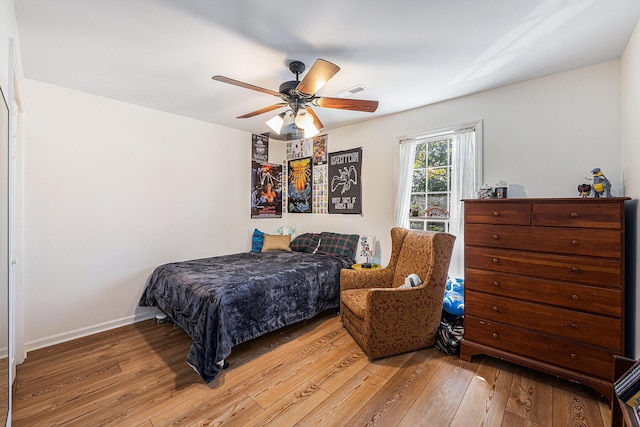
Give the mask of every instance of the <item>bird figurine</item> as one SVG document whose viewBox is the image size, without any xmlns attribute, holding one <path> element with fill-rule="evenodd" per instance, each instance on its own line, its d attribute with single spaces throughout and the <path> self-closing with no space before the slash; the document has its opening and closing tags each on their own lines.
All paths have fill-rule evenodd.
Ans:
<svg viewBox="0 0 640 427">
<path fill-rule="evenodd" d="M 593 193 L 595 198 L 604 197 L 611 197 L 611 191 L 610 193 L 611 186 L 610 182 L 603 174 L 600 168 L 594 168 L 591 172 L 593 176 L 593 185 L 592 183 Z"/>
</svg>

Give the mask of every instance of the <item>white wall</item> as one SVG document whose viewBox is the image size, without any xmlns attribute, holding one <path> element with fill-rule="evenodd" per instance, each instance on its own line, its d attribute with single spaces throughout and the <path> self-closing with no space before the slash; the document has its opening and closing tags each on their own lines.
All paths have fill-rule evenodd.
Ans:
<svg viewBox="0 0 640 427">
<path fill-rule="evenodd" d="M 622 161 L 624 173 L 626 195 L 636 200 L 640 199 L 640 68 L 640 22 L 634 32 L 621 60 L 622 88 Z M 634 224 L 636 232 L 629 237 L 635 239 L 634 251 L 629 254 L 635 261 L 635 265 L 627 265 L 629 269 L 635 274 L 635 283 L 630 283 L 628 287 L 635 291 L 635 299 L 631 308 L 633 330 L 635 338 L 635 358 L 640 357 L 640 330 L 637 326 L 639 319 L 637 308 L 640 303 L 640 293 L 638 289 L 640 282 L 637 275 L 637 266 L 640 261 L 640 255 L 637 249 L 637 226 L 640 215 L 636 210 L 636 217 L 628 219 Z"/>
<path fill-rule="evenodd" d="M 397 137 L 419 132 L 482 119 L 484 128 L 484 181 L 493 187 L 498 179 L 504 179 L 510 184 L 509 197 L 576 197 L 578 185 L 588 177 L 592 168 L 600 167 L 612 183 L 614 193 L 620 196 L 622 180 L 620 145 L 620 92 L 619 61 L 611 61 L 597 65 L 508 86 L 339 129 L 329 132 L 329 152 L 363 145 L 363 217 L 355 216 L 290 214 L 287 221 L 300 231 L 317 230 L 319 221 L 325 227 L 338 231 L 374 234 L 380 239 L 383 261 L 388 259 L 390 248 L 389 230 L 394 224 L 395 170 L 398 148 Z"/>
<path fill-rule="evenodd" d="M 25 84 L 26 115 L 25 214 L 25 339 L 28 350 L 127 323 L 153 314 L 149 309 L 136 307 L 147 277 L 155 266 L 167 262 L 248 250 L 255 221 L 250 219 L 249 194 L 251 134 L 26 79 Z M 273 233 L 278 226 L 272 221 L 264 220 L 259 223 Z"/>
</svg>

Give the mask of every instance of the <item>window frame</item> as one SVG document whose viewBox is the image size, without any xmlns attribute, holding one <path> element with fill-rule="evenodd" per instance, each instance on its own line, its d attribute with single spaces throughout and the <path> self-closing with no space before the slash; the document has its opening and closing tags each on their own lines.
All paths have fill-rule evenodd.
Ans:
<svg viewBox="0 0 640 427">
<path fill-rule="evenodd" d="M 436 138 L 455 133 L 457 131 L 474 128 L 475 138 L 476 166 L 475 164 L 476 182 L 479 187 L 484 181 L 484 137 L 483 120 L 479 119 L 466 122 L 462 122 L 425 131 L 402 135 L 396 138 L 399 144 L 412 140 L 416 141 L 431 138 Z M 408 214 L 404 214 L 408 221 L 411 220 Z"/>
<path fill-rule="evenodd" d="M 447 211 L 447 215 L 450 211 L 451 197 L 451 180 L 453 132 L 417 139 L 415 139 L 414 153 L 418 151 L 418 146 L 425 145 L 425 166 L 420 168 L 415 168 L 415 156 L 412 176 L 415 176 L 415 171 L 424 171 L 425 179 L 425 185 L 424 192 L 421 191 L 413 192 L 413 178 L 412 179 L 412 190 L 410 194 L 410 200 L 416 195 L 424 195 L 425 199 L 425 209 L 420 216 L 414 216 L 409 212 L 408 217 L 409 229 L 441 231 L 448 232 L 450 216 L 442 217 L 428 217 L 423 214 L 430 208 L 428 204 L 429 200 L 429 195 L 446 195 L 446 206 L 439 206 Z M 443 165 L 429 165 L 429 143 L 447 141 L 447 162 Z M 446 190 L 438 191 L 430 191 L 429 186 L 429 169 L 447 169 L 447 177 Z M 417 224 L 422 222 L 422 228 L 414 228 L 411 224 Z"/>
</svg>

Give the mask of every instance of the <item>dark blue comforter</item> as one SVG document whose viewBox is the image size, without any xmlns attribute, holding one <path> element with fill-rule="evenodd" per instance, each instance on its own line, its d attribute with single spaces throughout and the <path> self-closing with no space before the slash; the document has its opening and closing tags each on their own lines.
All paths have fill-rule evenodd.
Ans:
<svg viewBox="0 0 640 427">
<path fill-rule="evenodd" d="M 157 267 L 152 274 L 139 302 L 140 306 L 156 306 L 172 318 L 175 323 L 184 329 L 192 339 L 192 345 L 186 360 L 207 383 L 213 380 L 221 369 L 217 363 L 229 356 L 233 346 L 302 320 L 309 319 L 323 311 L 339 307 L 339 283 L 340 269 L 350 267 L 351 261 L 323 255 L 283 251 L 272 251 L 262 253 L 250 252 L 167 264 Z"/>
</svg>

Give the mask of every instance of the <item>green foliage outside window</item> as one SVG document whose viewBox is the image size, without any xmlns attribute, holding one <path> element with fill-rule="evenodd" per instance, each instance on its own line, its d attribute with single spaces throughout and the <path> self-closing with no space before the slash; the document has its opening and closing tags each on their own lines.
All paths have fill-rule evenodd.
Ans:
<svg viewBox="0 0 640 427">
<path fill-rule="evenodd" d="M 451 139 L 448 135 L 437 139 L 426 140 L 417 144 L 414 155 L 414 167 L 412 185 L 412 192 L 410 200 L 410 229 L 416 229 L 442 231 L 448 231 L 448 215 L 450 203 L 451 145 Z"/>
</svg>

